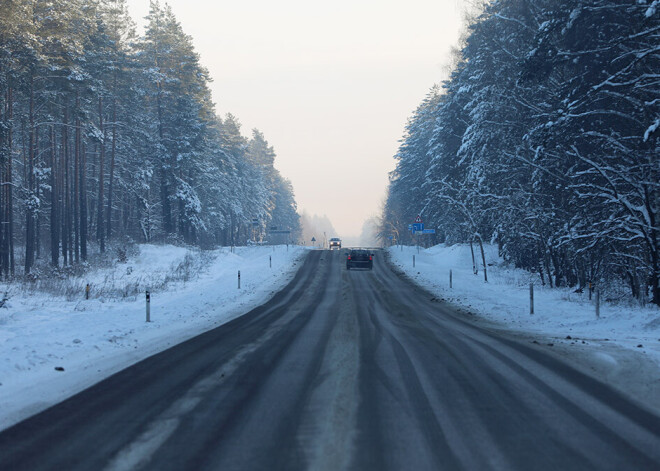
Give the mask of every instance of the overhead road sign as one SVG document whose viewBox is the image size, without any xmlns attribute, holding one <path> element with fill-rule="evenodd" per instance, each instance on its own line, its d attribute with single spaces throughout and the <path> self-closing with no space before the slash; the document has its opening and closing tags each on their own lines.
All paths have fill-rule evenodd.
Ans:
<svg viewBox="0 0 660 471">
<path fill-rule="evenodd" d="M 290 234 L 291 231 L 289 230 L 270 230 L 269 233 L 272 234 Z"/>
</svg>

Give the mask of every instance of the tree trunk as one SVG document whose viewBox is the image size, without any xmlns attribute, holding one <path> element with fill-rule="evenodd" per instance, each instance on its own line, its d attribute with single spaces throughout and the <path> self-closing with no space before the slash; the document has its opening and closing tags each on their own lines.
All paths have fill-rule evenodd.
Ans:
<svg viewBox="0 0 660 471">
<path fill-rule="evenodd" d="M 76 264 L 80 261 L 80 204 L 81 199 L 80 194 L 81 189 L 80 184 L 80 179 L 79 174 L 80 170 L 81 148 L 81 127 L 80 119 L 76 118 L 75 130 L 74 153 L 73 192 L 74 216 L 73 215 L 74 229 L 74 254 Z M 79 95 L 76 89 L 76 113 L 79 113 Z"/>
<path fill-rule="evenodd" d="M 543 263 L 542 250 L 537 245 L 537 253 L 538 267 L 539 273 L 541 280 L 541 286 L 545 286 L 544 270 Z"/>
<path fill-rule="evenodd" d="M 99 185 L 97 203 L 97 237 L 101 253 L 105 253 L 105 237 L 103 212 L 104 204 L 104 171 L 105 149 L 105 135 L 103 119 L 103 107 L 102 98 L 99 96 L 99 129 L 101 133 L 101 140 L 99 158 L 99 175 L 98 179 Z"/>
<path fill-rule="evenodd" d="M 7 156 L 6 147 L 6 115 L 7 107 L 6 102 L 7 96 L 5 87 L 0 90 L 0 209 L 0 272 L 4 272 L 7 265 L 5 254 L 5 222 L 5 172 Z M 0 70 L 0 81 L 7 78 L 3 70 Z"/>
<path fill-rule="evenodd" d="M 58 175 L 59 192 L 60 212 L 60 219 L 59 223 L 61 228 L 61 249 L 63 260 L 63 266 L 66 266 L 68 261 L 68 254 L 71 249 L 68 243 L 66 220 L 67 202 L 66 179 L 65 175 L 66 167 L 66 153 L 65 149 L 66 143 L 66 116 L 63 121 L 65 121 L 62 132 L 62 137 L 61 154 Z"/>
<path fill-rule="evenodd" d="M 650 279 L 652 290 L 652 302 L 660 307 L 660 263 L 657 251 L 653 251 L 652 254 L 652 269 Z"/>
<path fill-rule="evenodd" d="M 478 239 L 480 247 L 482 259 L 484 274 L 484 281 L 488 283 L 487 274 L 487 267 L 486 263 L 484 247 L 483 246 L 483 242 L 481 237 L 480 234 L 477 234 Z"/>
<path fill-rule="evenodd" d="M 32 72 L 30 77 L 29 116 L 29 122 L 28 141 L 29 139 L 27 174 L 27 182 L 28 198 L 26 212 L 25 265 L 25 273 L 29 274 L 34 263 L 34 253 L 35 223 L 34 218 L 35 216 L 34 207 L 36 195 L 34 193 L 34 170 L 35 148 L 34 100 L 34 77 Z"/>
<path fill-rule="evenodd" d="M 0 237 L 1 249 L 0 265 L 5 278 L 8 279 L 9 265 L 8 220 L 8 213 L 7 209 L 9 206 L 8 190 L 10 183 L 8 177 L 8 171 L 11 159 L 10 144 L 10 118 L 9 113 L 11 96 L 10 92 L 9 75 L 5 75 L 6 85 L 6 91 L 2 97 L 4 100 L 3 104 L 0 108 L 0 180 L 2 186 L 0 194 L 1 207 L 0 220 Z"/>
<path fill-rule="evenodd" d="M 80 189 L 79 194 L 80 216 L 80 245 L 81 259 L 86 262 L 87 258 L 87 221 L 88 223 L 87 208 L 86 181 L 86 147 L 84 142 L 81 138 L 80 172 L 79 177 L 79 185 Z"/>
<path fill-rule="evenodd" d="M 61 232 L 61 252 L 63 259 L 63 266 L 66 266 L 68 259 L 68 252 L 70 248 L 67 243 L 66 234 L 66 219 L 65 215 L 66 211 L 66 198 L 64 173 L 65 169 L 65 156 L 64 147 L 65 143 L 64 130 L 66 129 L 66 125 L 64 125 L 62 131 L 62 140 L 60 148 L 60 156 L 56 180 L 58 188 L 59 220 L 59 225 Z"/>
<path fill-rule="evenodd" d="M 161 178 L 160 193 L 161 205 L 163 213 L 163 228 L 166 234 L 170 234 L 175 231 L 173 231 L 173 227 L 171 209 L 171 203 L 169 197 L 169 186 L 167 183 L 167 171 L 161 167 Z"/>
<path fill-rule="evenodd" d="M 34 222 L 35 234 L 34 243 L 35 261 L 41 257 L 41 211 L 42 189 L 40 180 L 36 178 L 36 173 L 35 175 L 35 193 L 37 205 L 34 215 Z M 36 134 L 35 159 L 35 170 L 40 162 L 37 157 L 42 154 L 39 151 L 39 129 L 37 128 L 35 132 Z"/>
<path fill-rule="evenodd" d="M 478 273 L 478 269 L 476 263 L 472 240 L 470 240 L 470 246 L 472 258 L 472 262 L 473 274 L 477 275 Z"/>
<path fill-rule="evenodd" d="M 652 302 L 660 307 L 660 234 L 658 230 L 658 217 L 660 209 L 660 191 L 652 191 L 649 195 L 649 188 L 645 185 L 645 203 L 648 214 L 650 230 L 647 238 L 651 260 L 651 272 L 649 278 L 651 286 Z"/>
<path fill-rule="evenodd" d="M 122 230 L 124 234 L 128 233 L 129 226 L 129 222 L 132 211 L 132 201 L 126 193 L 124 191 L 122 199 Z M 133 220 L 139 220 L 139 217 L 135 216 L 137 217 Z M 135 206 L 138 207 L 137 203 Z"/>
<path fill-rule="evenodd" d="M 634 265 L 626 270 L 626 275 L 627 275 L 632 296 L 636 299 L 642 301 L 643 297 L 640 292 L 640 286 Z"/>
<path fill-rule="evenodd" d="M 660 307 L 660 244 L 660 240 L 658 236 L 658 232 L 655 228 L 655 216 L 651 216 L 651 221 L 653 225 L 651 231 L 651 238 L 654 245 L 650 248 L 651 256 L 651 266 L 650 281 L 652 293 L 652 302 Z"/>
<path fill-rule="evenodd" d="M 550 286 L 550 288 L 554 288 L 553 280 L 552 276 L 550 256 L 548 253 L 548 249 L 546 249 L 545 252 L 544 261 L 546 272 Z"/>
<path fill-rule="evenodd" d="M 11 84 L 8 87 L 8 120 L 9 126 L 7 131 L 8 143 L 8 155 L 6 180 L 7 184 L 7 194 L 6 205 L 8 228 L 7 240 L 4 242 L 8 245 L 9 255 L 9 265 L 11 278 L 15 276 L 15 261 L 13 235 L 14 231 L 13 222 L 13 178 L 12 174 L 13 170 L 12 140 L 13 100 L 13 96 Z"/>
<path fill-rule="evenodd" d="M 61 216 L 63 220 L 63 231 L 62 236 L 63 254 L 64 258 L 63 263 L 69 265 L 73 264 L 72 231 L 70 175 L 70 154 L 68 128 L 68 99 L 64 107 L 63 146 L 63 204 L 64 208 Z"/>
<path fill-rule="evenodd" d="M 110 168 L 107 211 L 107 238 L 110 239 L 112 234 L 112 216 L 113 194 L 113 189 L 115 165 L 116 145 L 117 138 L 116 127 L 117 114 L 116 111 L 116 97 L 113 100 L 113 109 L 112 140 L 111 157 Z M 116 83 L 115 88 L 116 90 Z"/>
<path fill-rule="evenodd" d="M 51 201 L 50 228 L 51 256 L 51 264 L 55 267 L 59 267 L 59 231 L 60 223 L 58 219 L 59 194 L 58 187 L 58 175 L 56 165 L 56 155 L 55 134 L 54 125 L 50 125 L 50 130 L 50 168 Z"/>
<path fill-rule="evenodd" d="M 556 251 L 553 251 L 551 257 L 555 270 L 555 282 L 554 286 L 558 288 L 562 286 L 562 280 L 563 276 L 560 261 Z"/>
<path fill-rule="evenodd" d="M 167 151 L 164 142 L 163 116 L 161 100 L 161 87 L 159 82 L 158 84 L 157 103 L 158 125 L 161 151 L 164 154 L 159 156 L 161 160 L 160 171 L 160 193 L 161 205 L 163 216 L 163 227 L 166 234 L 171 234 L 174 230 L 172 221 L 171 206 L 169 195 L 168 174 L 165 168 L 165 154 Z"/>
</svg>

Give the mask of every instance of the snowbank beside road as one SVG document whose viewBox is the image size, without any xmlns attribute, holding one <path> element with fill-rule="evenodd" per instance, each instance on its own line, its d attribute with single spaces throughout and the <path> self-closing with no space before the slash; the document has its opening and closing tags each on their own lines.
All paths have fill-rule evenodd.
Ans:
<svg viewBox="0 0 660 471">
<path fill-rule="evenodd" d="M 195 335 L 227 322 L 264 302 L 292 278 L 306 249 L 302 247 L 238 247 L 232 252 L 227 248 L 209 252 L 193 252 L 181 247 L 142 245 L 138 254 L 110 268 L 91 272 L 83 279 L 66 280 L 67 286 L 77 288 L 80 297 L 73 301 L 37 292 L 24 295 L 14 294 L 0 311 L 0 430 L 63 399 L 136 362 Z M 151 323 L 146 322 L 145 286 L 151 288 Z M 88 283 L 92 286 L 90 300 L 84 300 L 84 286 Z M 176 279 L 189 281 L 172 281 L 174 272 L 193 271 L 193 273 L 178 273 Z M 241 274 L 241 290 L 238 289 L 238 269 Z M 118 297 L 122 290 L 130 295 L 126 298 Z"/>
<path fill-rule="evenodd" d="M 438 297 L 460 307 L 462 312 L 492 322 L 493 328 L 515 331 L 570 358 L 621 389 L 633 388 L 640 399 L 660 410 L 660 309 L 656 306 L 621 305 L 602 303 L 600 310 L 600 319 L 596 317 L 594 301 L 588 301 L 588 293 L 575 293 L 573 289 L 552 289 L 540 286 L 538 276 L 525 271 L 509 267 L 498 257 L 497 246 L 485 246 L 488 272 L 488 283 L 484 282 L 479 252 L 476 246 L 474 255 L 478 257 L 479 275 L 472 273 L 472 256 L 469 246 L 461 245 L 448 246 L 439 245 L 426 249 L 411 247 L 393 247 L 389 249 L 390 260 L 410 278 Z M 534 314 L 530 315 L 529 283 L 534 283 Z M 452 289 L 449 288 L 449 273 L 452 269 Z"/>
</svg>

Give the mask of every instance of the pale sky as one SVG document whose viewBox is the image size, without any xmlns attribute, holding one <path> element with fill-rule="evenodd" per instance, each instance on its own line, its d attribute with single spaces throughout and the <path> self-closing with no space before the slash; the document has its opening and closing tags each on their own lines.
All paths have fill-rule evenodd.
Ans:
<svg viewBox="0 0 660 471">
<path fill-rule="evenodd" d="M 250 136 L 253 128 L 261 130 L 278 155 L 274 164 L 293 185 L 299 210 L 328 217 L 341 237 L 359 236 L 364 220 L 380 213 L 390 172 L 395 166 L 394 158 L 406 121 L 432 86 L 446 78 L 451 46 L 456 46 L 462 25 L 461 0 L 336 0 L 329 2 L 306 0 L 169 0 L 169 4 L 186 33 L 191 36 L 202 63 L 210 72 L 213 81 L 210 85 L 218 114 L 222 116 L 230 112 L 240 120 L 244 136 Z M 143 17 L 148 13 L 149 0 L 128 0 L 130 11 L 142 34 Z"/>
</svg>

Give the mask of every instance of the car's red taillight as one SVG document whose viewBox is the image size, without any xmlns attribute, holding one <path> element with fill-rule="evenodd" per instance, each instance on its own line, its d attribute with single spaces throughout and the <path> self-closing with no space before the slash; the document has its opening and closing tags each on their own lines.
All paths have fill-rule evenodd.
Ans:
<svg viewBox="0 0 660 471">
<path fill-rule="evenodd" d="M 350 255 L 346 258 L 349 260 L 351 260 L 351 256 Z"/>
<path fill-rule="evenodd" d="M 369 260 L 372 261 L 372 256 L 369 256 Z"/>
</svg>

